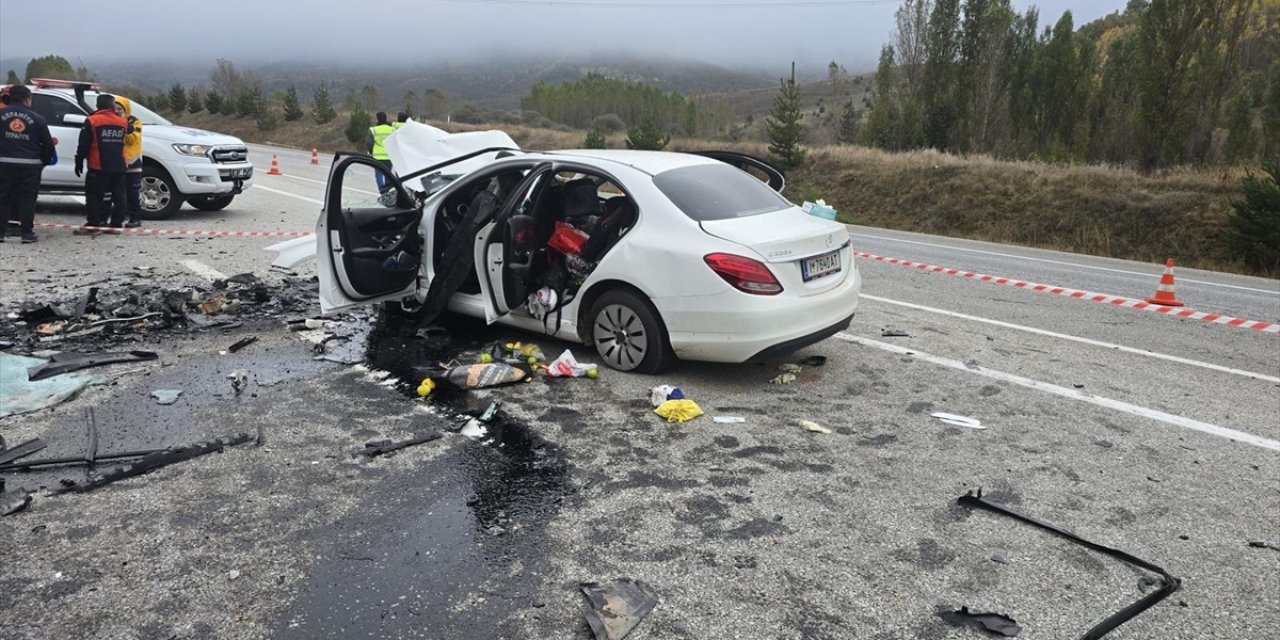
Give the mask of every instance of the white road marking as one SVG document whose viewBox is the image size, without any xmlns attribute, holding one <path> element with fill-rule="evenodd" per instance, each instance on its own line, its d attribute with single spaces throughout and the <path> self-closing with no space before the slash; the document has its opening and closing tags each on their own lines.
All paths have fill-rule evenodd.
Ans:
<svg viewBox="0 0 1280 640">
<path fill-rule="evenodd" d="M 1047 263 L 1087 269 L 1148 277 L 1159 277 L 1158 271 L 1160 267 L 1153 267 L 1153 272 L 1147 273 L 1084 264 L 1072 262 L 1026 256 L 933 243 L 859 233 L 855 230 L 850 229 L 851 234 L 871 239 L 920 245 L 973 253 Z M 1178 282 L 1183 282 L 1263 293 L 1280 296 L 1280 286 L 1276 289 L 1264 289 L 1197 280 L 1188 278 L 1178 277 Z"/>
<path fill-rule="evenodd" d="M 899 301 L 863 293 L 862 298 L 874 301 L 962 319 L 984 323 L 1006 328 L 1125 352 L 1231 374 L 1280 384 L 1280 377 L 1244 370 L 1209 363 L 1151 351 L 1036 328 L 917 304 Z"/>
<path fill-rule="evenodd" d="M 320 200 L 300 195 L 285 191 L 279 190 L 264 186 L 259 183 L 255 183 L 252 189 L 259 189 L 273 193 L 290 197 L 307 202 L 322 206 L 325 204 Z"/>
<path fill-rule="evenodd" d="M 1236 430 L 1124 402 L 1086 393 L 1073 389 L 975 365 L 971 365 L 955 360 L 925 353 L 918 351 L 841 332 L 834 335 L 841 340 L 902 355 L 908 355 L 936 365 L 1088 403 L 1175 426 L 1241 442 L 1266 449 L 1280 451 L 1280 441 L 1262 437 Z"/>
<path fill-rule="evenodd" d="M 190 259 L 181 261 L 181 264 L 194 273 L 210 281 L 225 280 L 228 276 L 208 265 L 193 259 Z"/>
<path fill-rule="evenodd" d="M 281 177 L 285 177 L 327 186 L 327 181 L 323 181 L 287 174 Z M 343 189 L 349 191 L 375 196 L 381 195 L 378 193 L 344 186 Z"/>
</svg>

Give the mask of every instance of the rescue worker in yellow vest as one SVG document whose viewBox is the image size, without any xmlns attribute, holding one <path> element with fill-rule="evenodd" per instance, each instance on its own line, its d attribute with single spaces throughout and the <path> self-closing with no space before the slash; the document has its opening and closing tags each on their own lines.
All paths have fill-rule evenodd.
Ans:
<svg viewBox="0 0 1280 640">
<path fill-rule="evenodd" d="M 379 171 L 375 171 L 375 176 L 379 192 L 383 192 L 387 184 L 387 176 L 392 170 L 392 164 L 384 144 L 386 138 L 396 130 L 388 121 L 387 113 L 379 110 L 376 114 L 377 123 L 371 127 L 365 141 L 370 154 L 373 158 L 386 167 L 386 173 Z"/>
<path fill-rule="evenodd" d="M 405 123 L 409 121 L 410 117 L 409 113 L 405 111 L 400 111 L 397 115 L 397 121 L 392 124 L 394 130 L 398 130 L 405 125 Z"/>
</svg>

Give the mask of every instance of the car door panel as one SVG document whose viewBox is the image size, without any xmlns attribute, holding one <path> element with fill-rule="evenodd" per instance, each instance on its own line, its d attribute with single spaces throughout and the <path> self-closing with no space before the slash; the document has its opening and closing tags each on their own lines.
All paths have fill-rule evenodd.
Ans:
<svg viewBox="0 0 1280 640">
<path fill-rule="evenodd" d="M 321 292 L 322 312 L 329 313 L 374 302 L 410 298 L 415 294 L 424 271 L 422 241 L 419 229 L 423 214 L 421 207 L 382 166 L 366 156 L 340 153 L 334 160 L 326 188 L 325 208 L 317 225 L 317 265 Z M 343 188 L 355 179 L 372 183 L 374 171 L 380 171 L 387 177 L 387 189 L 376 199 L 370 199 L 364 190 Z"/>
<path fill-rule="evenodd" d="M 486 308 L 486 321 L 491 324 L 524 302 L 525 294 L 525 278 L 533 261 L 526 238 L 532 235 L 532 213 L 537 209 L 538 199 L 543 191 L 542 186 L 553 174 L 552 163 L 543 163 L 532 169 L 514 190 L 496 216 L 477 233 L 474 251 L 475 263 Z"/>
<path fill-rule="evenodd" d="M 58 96 L 41 93 L 35 93 L 32 97 L 32 108 L 46 119 L 51 135 L 56 141 L 57 164 L 46 166 L 40 178 L 43 186 L 69 187 L 83 187 L 84 178 L 74 175 L 74 160 L 85 115 L 80 108 L 70 101 Z"/>
</svg>

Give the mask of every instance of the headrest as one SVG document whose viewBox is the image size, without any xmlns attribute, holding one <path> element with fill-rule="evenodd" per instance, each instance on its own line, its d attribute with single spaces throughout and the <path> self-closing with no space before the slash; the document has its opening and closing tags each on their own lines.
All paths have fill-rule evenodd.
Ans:
<svg viewBox="0 0 1280 640">
<path fill-rule="evenodd" d="M 597 185 L 590 178 L 582 178 L 565 183 L 564 188 L 565 198 L 564 215 L 568 217 L 590 215 L 597 215 L 601 212 Z"/>
</svg>

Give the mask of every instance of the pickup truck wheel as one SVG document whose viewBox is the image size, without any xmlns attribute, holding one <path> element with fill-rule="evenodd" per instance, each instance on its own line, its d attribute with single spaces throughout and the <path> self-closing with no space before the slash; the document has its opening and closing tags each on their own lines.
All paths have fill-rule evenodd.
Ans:
<svg viewBox="0 0 1280 640">
<path fill-rule="evenodd" d="M 189 196 L 186 201 L 197 209 L 203 211 L 219 211 L 227 207 L 234 200 L 234 195 L 221 195 L 219 196 Z"/>
<path fill-rule="evenodd" d="M 147 165 L 143 167 L 140 199 L 141 203 L 141 217 L 150 220 L 160 220 L 167 219 L 176 213 L 183 203 L 183 197 L 178 191 L 173 180 L 164 169 L 153 165 Z"/>
</svg>

